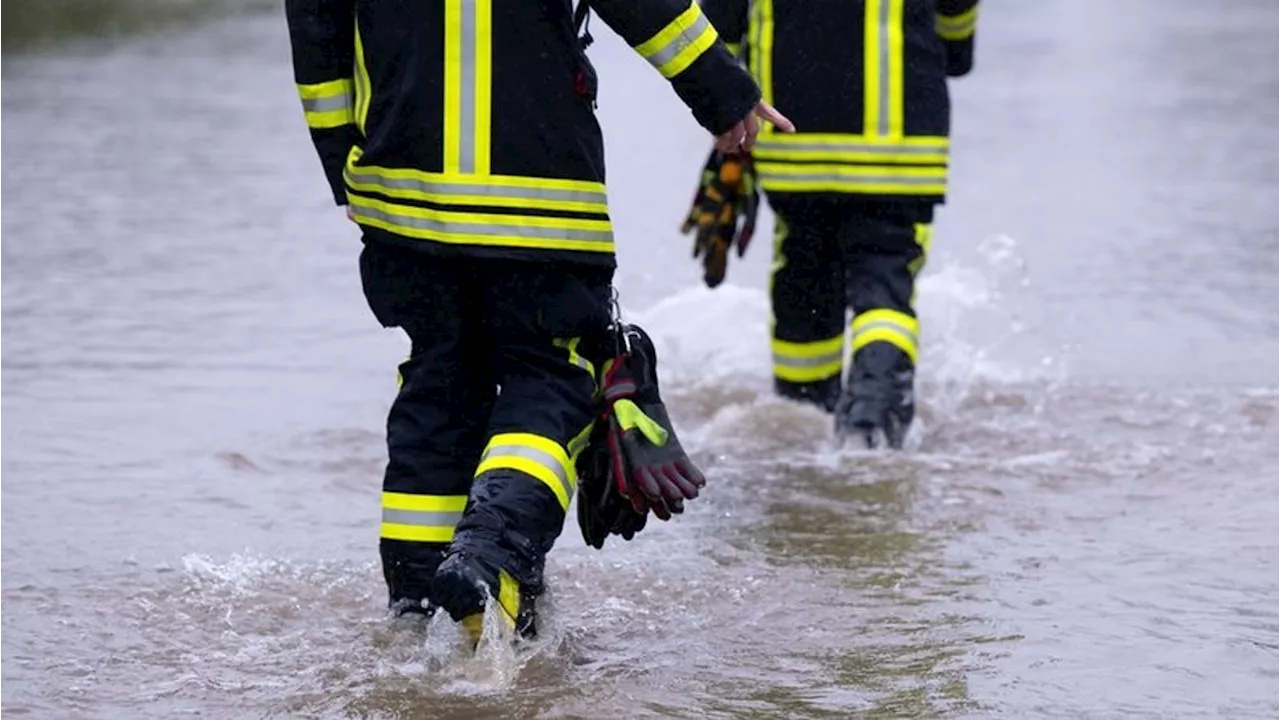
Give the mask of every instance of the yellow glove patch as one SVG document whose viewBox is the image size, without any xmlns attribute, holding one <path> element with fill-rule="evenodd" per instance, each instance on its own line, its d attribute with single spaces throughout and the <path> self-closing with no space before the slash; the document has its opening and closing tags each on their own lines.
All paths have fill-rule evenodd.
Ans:
<svg viewBox="0 0 1280 720">
<path fill-rule="evenodd" d="M 648 441 L 656 447 L 662 447 L 667 443 L 669 435 L 668 431 L 647 415 L 633 402 L 628 399 L 623 399 L 613 403 L 613 411 L 621 427 L 625 430 L 639 429 Z"/>
</svg>

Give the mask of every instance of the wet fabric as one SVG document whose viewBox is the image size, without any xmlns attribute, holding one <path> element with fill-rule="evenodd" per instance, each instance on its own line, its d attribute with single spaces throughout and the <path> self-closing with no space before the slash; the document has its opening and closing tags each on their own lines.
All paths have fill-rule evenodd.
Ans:
<svg viewBox="0 0 1280 720">
<path fill-rule="evenodd" d="M 383 486 L 382 556 L 392 597 L 423 592 L 442 552 L 457 539 L 530 586 L 541 582 L 541 561 L 559 533 L 577 481 L 572 459 L 585 443 L 592 422 L 596 386 L 594 364 L 583 355 L 583 338 L 605 337 L 610 319 L 611 271 L 591 266 L 443 257 L 369 239 L 360 257 L 362 284 L 369 307 L 383 326 L 403 328 L 411 340 L 411 354 L 399 367 L 401 383 L 386 420 L 388 457 Z"/>
<path fill-rule="evenodd" d="M 854 354 L 874 342 L 888 342 L 915 361 L 918 353 L 918 323 L 913 306 L 915 279 L 926 260 L 934 206 L 921 202 L 876 202 L 841 196 L 773 194 L 768 197 L 778 219 L 770 293 L 774 321 L 772 350 L 775 384 L 782 395 L 810 401 L 830 411 L 838 397 L 848 334 Z"/>
</svg>

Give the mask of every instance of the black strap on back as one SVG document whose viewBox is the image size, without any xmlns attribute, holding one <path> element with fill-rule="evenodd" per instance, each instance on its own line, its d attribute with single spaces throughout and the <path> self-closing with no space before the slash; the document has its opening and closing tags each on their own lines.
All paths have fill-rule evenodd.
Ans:
<svg viewBox="0 0 1280 720">
<path fill-rule="evenodd" d="M 575 33 L 579 38 L 582 49 L 588 48 L 592 44 L 593 39 L 589 31 L 589 19 L 590 13 L 589 0 L 579 0 L 573 14 L 573 21 Z"/>
</svg>

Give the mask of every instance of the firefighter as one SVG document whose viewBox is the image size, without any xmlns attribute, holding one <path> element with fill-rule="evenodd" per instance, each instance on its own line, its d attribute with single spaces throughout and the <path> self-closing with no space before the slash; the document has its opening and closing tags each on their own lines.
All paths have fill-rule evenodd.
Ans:
<svg viewBox="0 0 1280 720">
<path fill-rule="evenodd" d="M 785 397 L 814 404 L 835 414 L 836 435 L 899 448 L 914 415 L 914 374 L 919 355 L 919 323 L 914 309 L 915 283 L 929 248 L 935 207 L 944 201 L 947 184 L 950 113 L 947 78 L 966 75 L 972 67 L 978 0 L 753 0 L 702 0 L 703 8 L 728 44 L 738 44 L 767 101 L 784 106 L 800 131 L 783 135 L 766 126 L 751 156 L 709 158 L 684 232 L 696 229 L 695 256 L 703 256 L 709 287 L 723 280 L 729 248 L 744 253 L 754 228 L 758 182 L 777 216 L 770 289 L 773 318 L 772 357 L 776 392 Z M 851 309 L 851 363 L 843 383 L 847 313 Z"/>
<path fill-rule="evenodd" d="M 368 0 L 286 0 L 293 68 L 308 127 L 334 198 L 364 234 L 359 266 L 366 301 L 380 324 L 405 330 L 412 344 L 387 421 L 388 460 L 383 483 L 380 552 L 392 613 L 430 613 L 439 606 L 472 629 L 489 598 L 497 599 L 505 618 L 522 634 L 534 633 L 534 602 L 543 589 L 543 560 L 559 534 L 577 483 L 575 461 L 587 443 L 598 408 L 597 385 L 619 334 L 611 312 L 615 236 L 607 210 L 602 137 L 595 118 L 596 76 L 585 54 L 587 11 L 564 0 L 449 0 L 403 3 Z M 760 118 L 786 128 L 789 122 L 762 101 L 759 87 L 734 59 L 698 6 L 688 0 L 592 0 L 591 8 L 657 69 L 725 152 L 752 146 Z M 639 398 L 609 422 L 617 437 L 668 438 L 669 420 Z M 647 457 L 644 449 L 627 455 L 628 471 L 650 462 L 658 474 L 687 461 L 677 443 L 669 442 L 664 457 Z M 660 496 L 644 501 L 637 493 L 635 507 L 668 514 Z M 656 384 L 641 384 L 641 394 L 656 397 Z"/>
</svg>

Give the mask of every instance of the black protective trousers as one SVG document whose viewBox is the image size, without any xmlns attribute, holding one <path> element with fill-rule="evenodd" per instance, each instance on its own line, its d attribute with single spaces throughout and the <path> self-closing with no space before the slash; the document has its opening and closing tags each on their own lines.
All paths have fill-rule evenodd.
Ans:
<svg viewBox="0 0 1280 720">
<path fill-rule="evenodd" d="M 773 317 L 772 351 L 775 385 L 782 395 L 817 403 L 831 411 L 839 395 L 845 354 L 846 326 L 851 331 L 852 354 L 874 342 L 888 342 L 902 350 L 914 365 L 918 355 L 918 323 L 913 306 L 916 277 L 925 262 L 930 240 L 934 205 L 929 200 L 875 201 L 852 195 L 769 193 L 768 198 L 777 219 L 770 293 Z M 849 309 L 853 314 L 851 323 L 847 320 Z"/>
<path fill-rule="evenodd" d="M 469 548 L 535 591 L 541 583 L 542 561 L 561 529 L 577 484 L 573 460 L 585 444 L 593 421 L 596 375 L 585 346 L 607 336 L 610 321 L 612 268 L 444 255 L 367 238 L 359 261 L 363 288 L 370 307 L 382 326 L 403 328 L 411 340 L 411 355 L 399 367 L 401 383 L 387 419 L 388 462 L 383 483 L 380 550 L 391 599 L 426 597 L 431 577 L 450 544 L 467 532 Z M 486 485 L 478 500 L 472 490 Z"/>
</svg>

